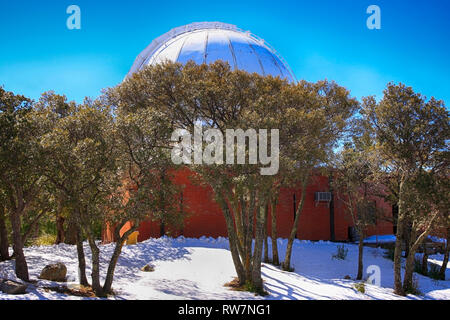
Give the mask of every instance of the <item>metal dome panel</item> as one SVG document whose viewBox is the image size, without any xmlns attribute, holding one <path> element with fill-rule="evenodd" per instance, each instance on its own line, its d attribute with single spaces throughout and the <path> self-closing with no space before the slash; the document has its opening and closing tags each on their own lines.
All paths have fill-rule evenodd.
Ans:
<svg viewBox="0 0 450 320">
<path fill-rule="evenodd" d="M 206 55 L 206 63 L 209 64 L 214 62 L 218 60 L 222 60 L 226 62 L 234 69 L 236 68 L 236 62 L 233 56 L 230 46 L 230 41 L 226 34 L 225 34 L 220 30 L 209 30 L 208 33 L 209 34 Z"/>
<path fill-rule="evenodd" d="M 243 70 L 251 73 L 255 72 L 262 75 L 278 76 L 291 82 L 296 81 L 294 76 L 286 62 L 269 46 L 262 40 L 248 32 L 243 31 L 232 25 L 215 22 L 196 23 L 176 28 L 154 40 L 137 58 L 127 76 L 141 69 L 147 65 L 152 65 L 166 61 L 178 62 L 183 64 L 191 60 L 198 64 L 209 63 L 219 60 L 227 61 L 231 68 Z"/>
</svg>

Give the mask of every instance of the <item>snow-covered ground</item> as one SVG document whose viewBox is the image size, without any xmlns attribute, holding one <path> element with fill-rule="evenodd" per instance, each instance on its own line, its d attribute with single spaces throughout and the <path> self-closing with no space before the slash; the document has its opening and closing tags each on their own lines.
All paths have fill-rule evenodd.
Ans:
<svg viewBox="0 0 450 320">
<path fill-rule="evenodd" d="M 394 235 L 374 235 L 364 239 L 364 243 L 369 243 L 373 244 L 378 243 L 378 244 L 385 243 L 391 243 L 396 241 L 396 236 Z"/>
<path fill-rule="evenodd" d="M 353 244 L 344 244 L 348 251 L 346 260 L 331 259 L 340 244 L 320 241 L 316 242 L 295 240 L 292 261 L 296 272 L 285 272 L 269 264 L 264 264 L 262 270 L 265 287 L 269 294 L 265 297 L 255 296 L 251 293 L 233 291 L 223 285 L 235 278 L 235 272 L 228 246 L 228 240 L 224 238 L 206 238 L 194 239 L 181 237 L 174 239 L 165 237 L 158 239 L 150 239 L 137 245 L 125 246 L 117 265 L 113 287 L 117 295 L 111 299 L 296 299 L 400 299 L 393 292 L 393 262 L 383 257 L 384 249 L 364 247 L 364 267 L 379 266 L 381 286 L 366 283 L 364 295 L 356 290 L 354 278 L 356 274 L 357 246 Z M 25 248 L 25 252 L 32 280 L 36 279 L 45 265 L 57 262 L 65 263 L 68 270 L 68 285 L 77 283 L 77 263 L 75 246 L 61 245 Z M 450 299 L 450 272 L 447 268 L 447 281 L 438 281 L 416 274 L 422 296 L 410 296 L 402 299 Z M 0 299 L 80 299 L 80 298 L 43 290 L 38 287 L 55 285 L 55 283 L 39 280 L 35 286 L 30 286 L 26 295 L 11 296 L 0 293 Z M 14 261 L 0 262 L 0 278 L 16 279 L 13 268 Z M 112 252 L 113 244 L 101 245 L 103 274 L 107 265 L 107 260 Z M 278 239 L 280 257 L 284 256 L 287 240 Z M 139 269 L 148 263 L 155 267 L 155 272 L 144 272 Z M 430 261 L 440 264 L 443 259 L 442 255 L 430 256 Z M 87 245 L 85 247 L 88 266 L 90 263 L 90 251 Z M 344 279 L 345 275 L 350 275 L 352 279 Z"/>
<path fill-rule="evenodd" d="M 379 243 L 377 244 L 386 243 L 395 243 L 396 239 L 396 236 L 392 234 L 388 235 L 375 235 L 368 237 L 364 239 L 364 243 L 368 243 L 372 244 Z M 428 236 L 428 240 L 429 240 L 436 243 L 446 243 L 446 239 L 437 237 L 435 236 Z"/>
</svg>

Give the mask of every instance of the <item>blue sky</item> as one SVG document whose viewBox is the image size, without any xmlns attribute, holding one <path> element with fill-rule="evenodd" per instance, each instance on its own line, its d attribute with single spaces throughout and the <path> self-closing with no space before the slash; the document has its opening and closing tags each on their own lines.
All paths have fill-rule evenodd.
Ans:
<svg viewBox="0 0 450 320">
<path fill-rule="evenodd" d="M 387 81 L 402 82 L 429 97 L 434 96 L 450 104 L 450 0 L 413 1 L 383 0 L 260 1 L 212 1 L 155 1 L 133 0 L 122 1 L 86 0 L 27 0 L 0 0 L 0 83 L 6 89 L 37 99 L 43 91 L 53 90 L 79 102 L 86 96 L 97 97 L 103 88 L 114 86 L 124 78 L 135 58 L 153 39 L 175 27 L 193 22 L 206 21 L 219 21 L 234 24 L 259 36 L 272 45 L 288 62 L 298 79 L 314 81 L 326 78 L 346 87 L 358 98 L 368 95 L 375 95 L 380 98 Z M 369 30 L 366 26 L 366 9 L 371 3 L 381 7 L 381 30 Z M 68 30 L 66 26 L 67 15 L 66 8 L 74 3 L 81 8 L 81 30 Z"/>
</svg>

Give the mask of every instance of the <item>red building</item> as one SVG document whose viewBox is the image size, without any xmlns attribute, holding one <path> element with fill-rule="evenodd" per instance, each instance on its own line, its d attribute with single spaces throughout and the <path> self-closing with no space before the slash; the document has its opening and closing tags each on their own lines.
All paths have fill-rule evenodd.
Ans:
<svg viewBox="0 0 450 320">
<path fill-rule="evenodd" d="M 306 189 L 305 203 L 301 213 L 297 235 L 297 239 L 312 240 L 322 240 L 345 241 L 350 239 L 351 235 L 352 220 L 343 203 L 334 197 L 332 202 L 316 202 L 316 192 L 330 192 L 330 182 L 327 176 L 315 175 Z M 212 188 L 204 187 L 192 183 L 189 177 L 192 173 L 188 168 L 175 172 L 175 183 L 185 186 L 183 192 L 183 205 L 188 209 L 189 213 L 185 219 L 183 227 L 179 230 L 175 230 L 166 225 L 165 231 L 172 236 L 199 237 L 203 236 L 212 237 L 227 237 L 227 231 L 224 216 L 218 204 L 214 201 Z M 278 237 L 287 238 L 290 233 L 294 219 L 294 213 L 301 195 L 301 189 L 282 189 L 277 206 L 277 229 Z M 160 237 L 162 230 L 159 222 L 150 220 L 140 223 L 138 241 L 143 241 L 152 237 Z M 380 234 L 393 234 L 393 224 L 383 219 L 377 219 L 377 223 L 368 230 L 368 235 Z M 387 216 L 392 215 L 392 207 L 379 198 L 375 200 L 377 208 L 383 208 Z M 110 228 L 105 228 L 103 235 L 103 242 L 110 242 L 114 240 Z M 269 236 L 271 227 L 271 213 L 269 210 L 268 227 Z M 129 228 L 129 225 L 124 227 Z"/>
</svg>

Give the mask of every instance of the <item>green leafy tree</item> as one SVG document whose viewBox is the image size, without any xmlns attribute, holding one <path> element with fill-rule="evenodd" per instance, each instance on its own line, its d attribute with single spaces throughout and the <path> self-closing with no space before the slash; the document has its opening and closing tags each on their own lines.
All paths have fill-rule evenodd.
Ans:
<svg viewBox="0 0 450 320">
<path fill-rule="evenodd" d="M 116 129 L 118 138 L 119 158 L 124 178 L 135 191 L 147 197 L 146 214 L 138 214 L 134 216 L 140 219 L 144 218 L 159 221 L 164 226 L 170 226 L 176 229 L 182 227 L 184 215 L 188 211 L 187 207 L 182 208 L 181 203 L 182 186 L 178 186 L 173 183 L 174 175 L 177 167 L 171 160 L 171 144 L 170 140 L 173 128 L 171 121 L 164 114 L 150 107 L 135 112 L 123 107 L 123 98 L 117 91 L 111 90 L 109 94 L 109 102 L 116 107 Z M 138 219 L 133 224 L 136 229 L 139 225 Z M 132 193 L 129 199 L 133 201 Z"/>
<path fill-rule="evenodd" d="M 440 199 L 438 208 L 440 212 L 438 225 L 437 229 L 440 229 L 440 234 L 443 234 L 446 240 L 443 261 L 441 267 L 439 271 L 439 276 L 441 280 L 445 280 L 445 275 L 447 268 L 449 259 L 450 251 L 450 213 L 448 209 L 450 205 L 448 202 L 450 198 L 450 183 L 449 174 L 448 170 L 444 171 L 444 175 L 440 175 L 437 188 L 436 188 L 440 195 L 439 199 Z"/>
<path fill-rule="evenodd" d="M 106 213 L 111 210 L 115 194 L 119 192 L 121 181 L 119 176 L 116 138 L 113 119 L 111 110 L 98 102 L 86 100 L 84 104 L 80 105 L 65 102 L 65 97 L 54 95 L 48 95 L 41 105 L 42 122 L 53 123 L 53 129 L 40 140 L 48 160 L 44 173 L 47 180 L 52 183 L 58 196 L 64 196 L 64 205 L 68 208 L 70 222 L 76 225 L 77 250 L 79 263 L 80 284 L 88 285 L 86 274 L 86 264 L 83 243 L 83 238 L 87 239 L 92 255 L 92 288 L 97 295 L 103 296 L 109 293 L 115 266 L 120 250 L 116 249 L 109 263 L 109 269 L 104 285 L 100 285 L 100 250 L 96 241 L 98 237 L 98 224 L 104 222 Z M 116 245 L 121 246 L 122 242 Z"/>
<path fill-rule="evenodd" d="M 301 188 L 301 197 L 296 209 L 294 221 L 288 240 L 286 254 L 282 266 L 284 270 L 291 270 L 290 262 L 292 253 L 293 243 L 298 231 L 299 223 L 305 200 L 306 188 L 315 170 L 329 162 L 334 149 L 347 128 L 349 119 L 358 107 L 358 102 L 354 99 L 350 98 L 347 90 L 332 82 L 322 81 L 315 83 L 310 83 L 302 81 L 297 84 L 287 87 L 283 92 L 283 99 L 276 104 L 280 128 L 282 128 L 280 136 L 280 177 L 279 182 L 281 187 Z"/>
<path fill-rule="evenodd" d="M 190 62 L 185 65 L 170 63 L 149 67 L 135 74 L 117 88 L 117 93 L 121 96 L 123 112 L 129 110 L 138 114 L 148 109 L 163 114 L 165 119 L 170 119 L 170 130 L 181 129 L 193 131 L 195 123 L 200 124 L 202 130 L 217 129 L 225 136 L 227 129 L 271 129 L 271 119 L 275 116 L 274 111 L 267 106 L 275 101 L 280 87 L 286 82 L 270 77 L 266 78 L 241 71 L 231 71 L 227 64 L 220 62 L 210 65 L 196 65 Z M 259 167 L 254 165 L 228 165 L 224 164 L 199 165 L 195 164 L 189 167 L 201 181 L 214 190 L 214 197 L 222 209 L 226 221 L 230 244 L 230 249 L 240 285 L 248 285 L 255 291 L 263 293 L 263 286 L 261 276 L 261 260 L 265 221 L 264 209 L 269 195 L 269 188 L 272 184 L 273 177 L 261 177 Z M 255 232 L 256 238 L 252 247 Z M 222 142 L 225 150 L 225 141 Z"/>
<path fill-rule="evenodd" d="M 331 150 L 356 106 L 356 102 L 348 97 L 348 92 L 335 84 L 326 82 L 311 84 L 304 82 L 297 85 L 288 83 L 278 78 L 266 77 L 237 70 L 232 72 L 229 66 L 222 62 L 199 66 L 191 62 L 185 65 L 169 63 L 149 67 L 135 74 L 116 89 L 124 101 L 122 109 L 135 112 L 149 108 L 156 110 L 172 121 L 172 128 L 193 131 L 195 124 L 200 124 L 202 130 L 217 129 L 226 137 L 226 129 L 254 129 L 256 133 L 261 129 L 280 129 L 280 173 L 273 176 L 261 176 L 258 166 L 252 164 L 232 165 L 221 164 L 201 165 L 195 164 L 190 166 L 202 182 L 214 190 L 214 197 L 222 209 L 226 221 L 231 252 L 240 285 L 248 283 L 257 291 L 263 292 L 261 273 L 261 256 L 266 225 L 267 207 L 271 208 L 273 218 L 280 187 L 300 182 L 305 186 L 314 167 L 325 160 L 327 151 Z M 276 242 L 276 221 L 272 218 L 272 229 L 275 234 L 271 240 Z M 289 266 L 291 249 L 286 259 Z M 274 261 L 278 260 L 274 251 Z M 293 237 L 290 241 L 292 250 Z"/>
<path fill-rule="evenodd" d="M 358 266 L 356 280 L 362 280 L 363 276 L 363 264 L 364 240 L 368 227 L 374 225 L 378 216 L 382 215 L 375 202 L 374 197 L 383 192 L 379 184 L 373 180 L 372 167 L 370 160 L 368 146 L 360 143 L 354 144 L 346 144 L 337 157 L 335 165 L 335 172 L 333 176 L 333 186 L 336 191 L 337 198 L 345 205 L 345 209 L 350 216 L 354 227 L 359 237 L 358 246 Z"/>
<path fill-rule="evenodd" d="M 3 210 L 8 215 L 12 230 L 12 241 L 16 263 L 15 268 L 17 277 L 25 281 L 29 281 L 28 266 L 23 251 L 24 242 L 27 232 L 23 230 L 22 223 L 24 217 L 28 217 L 33 212 L 33 208 L 38 197 L 41 181 L 41 169 L 43 161 L 42 152 L 39 143 L 39 138 L 43 133 L 43 129 L 34 112 L 32 101 L 26 97 L 8 92 L 1 88 L 0 90 L 0 190 L 5 200 Z"/>
<path fill-rule="evenodd" d="M 10 260 L 9 247 L 9 241 L 8 237 L 9 233 L 7 228 L 6 225 L 6 209 L 4 204 L 5 200 L 2 197 L 3 195 L 0 190 L 0 245 L 0 261 Z"/>
<path fill-rule="evenodd" d="M 401 84 L 397 85 L 390 82 L 385 90 L 383 99 L 378 103 L 372 96 L 364 99 L 362 113 L 368 125 L 372 128 L 376 143 L 376 157 L 379 161 L 380 177 L 398 177 L 390 187 L 396 191 L 398 205 L 397 232 L 394 256 L 394 289 L 396 294 L 403 295 L 412 287 L 412 270 L 411 263 L 417 247 L 430 232 L 434 222 L 437 218 L 437 211 L 430 209 L 435 205 L 430 197 L 434 193 L 428 193 L 427 189 L 433 186 L 431 175 L 439 168 L 443 166 L 444 154 L 448 157 L 449 125 L 449 115 L 442 101 L 432 98 L 428 100 L 420 94 L 414 92 L 412 88 Z M 406 265 L 404 284 L 401 280 L 401 263 L 402 243 L 406 221 L 411 225 L 413 235 L 410 242 Z M 390 180 L 381 178 L 385 182 Z"/>
<path fill-rule="evenodd" d="M 84 172 L 80 164 L 84 164 L 83 154 L 78 153 L 78 148 L 82 145 L 85 140 L 90 141 L 87 132 L 84 132 L 89 125 L 88 123 L 83 123 L 79 116 L 81 107 L 72 102 L 68 102 L 65 96 L 58 95 L 52 92 L 46 92 L 42 96 L 38 103 L 38 108 L 40 117 L 43 124 L 49 128 L 48 133 L 42 137 L 40 142 L 47 160 L 44 167 L 43 174 L 47 182 L 47 188 L 52 188 L 57 202 L 57 215 L 60 215 L 63 206 L 66 208 L 69 221 L 74 230 L 77 249 L 79 281 L 81 285 L 87 286 L 88 282 L 86 274 L 86 266 L 85 255 L 83 245 L 83 234 L 79 216 L 79 196 L 81 192 L 89 187 L 89 173 Z"/>
</svg>

